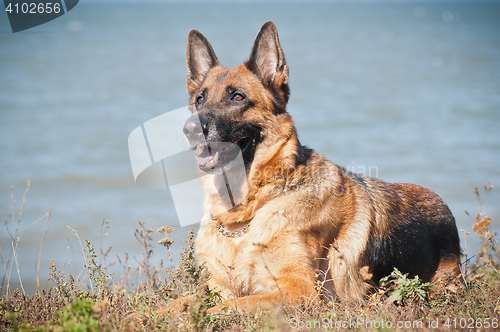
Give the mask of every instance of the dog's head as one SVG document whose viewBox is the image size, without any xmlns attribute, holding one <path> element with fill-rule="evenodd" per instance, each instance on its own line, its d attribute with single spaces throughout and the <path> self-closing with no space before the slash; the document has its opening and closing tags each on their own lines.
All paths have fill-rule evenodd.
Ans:
<svg viewBox="0 0 500 332">
<path fill-rule="evenodd" d="M 288 68 L 280 45 L 276 28 L 273 22 L 267 22 L 262 27 L 256 38 L 248 61 L 235 68 L 230 69 L 220 66 L 216 56 L 209 42 L 200 32 L 193 30 L 189 32 L 187 54 L 187 89 L 191 96 L 190 103 L 193 113 L 184 126 L 184 131 L 190 148 L 196 151 L 198 166 L 203 172 L 211 172 L 228 164 L 241 152 L 247 171 L 251 166 L 262 147 L 264 139 L 276 134 L 278 119 L 286 113 L 286 106 L 289 97 L 288 76 Z"/>
</svg>

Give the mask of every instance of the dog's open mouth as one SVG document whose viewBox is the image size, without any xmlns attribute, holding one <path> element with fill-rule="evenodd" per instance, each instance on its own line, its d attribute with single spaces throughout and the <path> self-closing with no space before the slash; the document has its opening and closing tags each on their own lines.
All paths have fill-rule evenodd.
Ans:
<svg viewBox="0 0 500 332">
<path fill-rule="evenodd" d="M 253 141 L 253 138 L 249 137 L 240 140 L 236 143 L 220 142 L 211 142 L 206 145 L 198 145 L 195 151 L 198 166 L 200 170 L 207 172 L 227 165 L 235 159 L 241 151 L 242 156 L 247 150 Z"/>
</svg>

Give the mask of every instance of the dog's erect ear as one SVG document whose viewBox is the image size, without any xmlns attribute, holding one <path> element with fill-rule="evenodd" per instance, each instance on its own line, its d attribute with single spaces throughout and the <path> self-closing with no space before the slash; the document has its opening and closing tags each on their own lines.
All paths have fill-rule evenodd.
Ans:
<svg viewBox="0 0 500 332">
<path fill-rule="evenodd" d="M 288 68 L 280 45 L 276 27 L 271 20 L 263 25 L 255 40 L 250 57 L 247 63 L 247 67 L 253 72 L 267 85 L 274 88 L 284 99 L 285 104 L 288 100 L 289 91 L 288 86 Z"/>
<path fill-rule="evenodd" d="M 208 40 L 197 30 L 191 30 L 188 35 L 187 50 L 187 90 L 191 95 L 201 83 L 210 69 L 219 64 L 216 56 Z"/>
</svg>

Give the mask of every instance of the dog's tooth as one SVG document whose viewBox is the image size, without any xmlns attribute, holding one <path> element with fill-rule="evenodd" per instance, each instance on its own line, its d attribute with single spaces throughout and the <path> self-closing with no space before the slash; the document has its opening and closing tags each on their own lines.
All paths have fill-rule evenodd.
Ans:
<svg viewBox="0 0 500 332">
<path fill-rule="evenodd" d="M 198 155 L 202 153 L 204 149 L 203 145 L 198 145 L 195 151 L 196 155 Z"/>
<path fill-rule="evenodd" d="M 217 163 L 217 162 L 219 158 L 219 151 L 217 151 L 213 159 L 213 163 Z"/>
</svg>

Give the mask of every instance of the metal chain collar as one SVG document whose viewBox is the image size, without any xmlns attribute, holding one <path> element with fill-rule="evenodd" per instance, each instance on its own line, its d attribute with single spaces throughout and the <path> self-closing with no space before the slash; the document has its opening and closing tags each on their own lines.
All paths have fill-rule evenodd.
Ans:
<svg viewBox="0 0 500 332">
<path fill-rule="evenodd" d="M 222 224 L 217 224 L 216 227 L 219 232 L 224 236 L 234 238 L 242 235 L 248 230 L 249 224 L 241 228 L 236 231 L 228 231 L 227 228 L 226 230 Z M 217 222 L 217 219 L 211 215 L 212 216 L 210 216 L 213 221 Z"/>
</svg>

